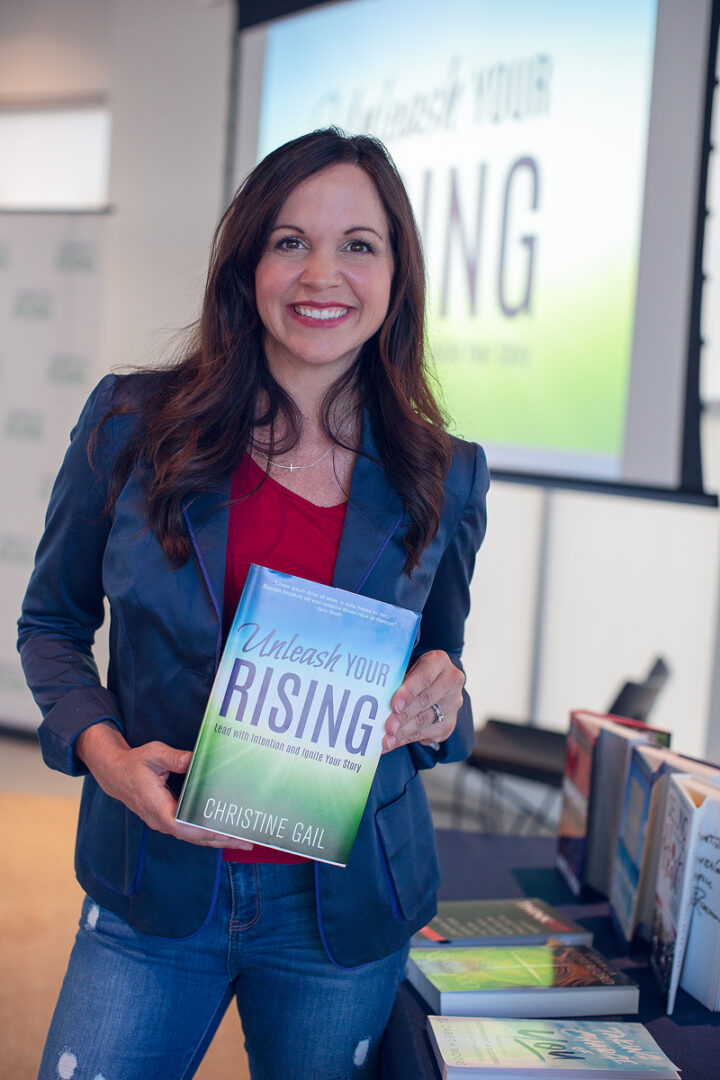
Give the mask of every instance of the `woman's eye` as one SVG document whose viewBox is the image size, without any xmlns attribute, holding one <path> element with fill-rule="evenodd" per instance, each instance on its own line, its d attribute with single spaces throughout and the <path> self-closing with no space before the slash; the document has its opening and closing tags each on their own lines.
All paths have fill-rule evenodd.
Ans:
<svg viewBox="0 0 720 1080">
<path fill-rule="evenodd" d="M 274 247 L 278 250 L 292 251 L 299 250 L 302 246 L 302 242 L 300 238 L 292 236 L 281 237 L 276 243 Z"/>
<path fill-rule="evenodd" d="M 373 253 L 373 248 L 369 243 L 363 240 L 352 240 L 347 245 L 347 250 L 356 253 Z"/>
</svg>

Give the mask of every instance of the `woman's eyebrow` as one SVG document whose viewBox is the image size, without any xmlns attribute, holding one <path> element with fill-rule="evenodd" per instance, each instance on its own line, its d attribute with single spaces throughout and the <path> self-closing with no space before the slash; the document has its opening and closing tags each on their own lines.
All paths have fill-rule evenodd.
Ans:
<svg viewBox="0 0 720 1080">
<path fill-rule="evenodd" d="M 271 229 L 271 233 L 280 229 L 288 229 L 300 233 L 306 232 L 300 227 L 289 223 L 285 224 L 279 224 L 275 226 Z"/>
<path fill-rule="evenodd" d="M 367 231 L 371 232 L 375 235 L 382 240 L 383 238 L 382 234 L 380 233 L 374 228 L 370 226 L 362 225 L 357 225 L 345 230 L 344 235 L 348 235 L 353 232 L 362 231 Z"/>
</svg>

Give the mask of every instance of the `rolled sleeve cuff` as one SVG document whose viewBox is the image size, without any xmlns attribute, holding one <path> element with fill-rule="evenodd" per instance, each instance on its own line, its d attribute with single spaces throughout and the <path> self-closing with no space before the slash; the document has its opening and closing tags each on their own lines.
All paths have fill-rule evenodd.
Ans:
<svg viewBox="0 0 720 1080">
<path fill-rule="evenodd" d="M 111 723 L 124 733 L 117 698 L 110 690 L 99 687 L 81 687 L 67 693 L 49 712 L 38 729 L 38 733 L 43 759 L 47 766 L 72 776 L 85 775 L 88 770 L 74 752 L 75 741 L 84 730 L 97 723 Z"/>
</svg>

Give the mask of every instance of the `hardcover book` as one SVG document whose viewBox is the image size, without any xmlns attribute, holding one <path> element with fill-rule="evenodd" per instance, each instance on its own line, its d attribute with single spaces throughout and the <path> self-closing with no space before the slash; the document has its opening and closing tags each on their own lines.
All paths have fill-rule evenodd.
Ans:
<svg viewBox="0 0 720 1080">
<path fill-rule="evenodd" d="M 680 982 L 680 987 L 712 1011 L 720 1011 L 720 791 L 715 787 L 689 781 L 687 785 L 697 806 L 697 843 L 692 874 L 690 898 L 692 909 Z"/>
<path fill-rule="evenodd" d="M 622 936 L 629 943 L 636 932 L 647 940 L 650 936 L 663 825 L 670 776 L 674 773 L 691 775 L 720 784 L 720 770 L 713 765 L 680 755 L 662 747 L 639 745 L 633 747 L 628 778 L 625 787 L 621 825 L 610 893 L 610 912 Z"/>
<path fill-rule="evenodd" d="M 642 1024 L 621 1022 L 469 1018 L 428 1016 L 429 1040 L 444 1080 L 483 1080 L 495 1077 L 504 1080 L 531 1080 L 534 1076 L 545 1080 L 678 1080 L 679 1073 Z"/>
<path fill-rule="evenodd" d="M 535 1017 L 586 1016 L 633 1013 L 638 1011 L 638 987 L 632 980 L 612 967 L 601 954 L 585 946 L 547 944 L 539 946 L 494 946 L 411 949 L 405 976 L 436 1014 L 462 1016 Z"/>
<path fill-rule="evenodd" d="M 544 944 L 551 940 L 562 944 L 592 945 L 592 933 L 543 900 L 536 898 L 512 898 L 501 900 L 440 901 L 436 918 L 412 937 L 412 945 L 417 948 L 444 945 L 529 945 Z"/>
<path fill-rule="evenodd" d="M 633 745 L 644 743 L 669 745 L 670 733 L 628 719 L 578 710 L 572 713 L 567 742 L 565 775 L 563 781 L 561 814 L 555 863 L 576 896 L 580 894 L 584 885 L 589 885 L 607 897 L 610 893 L 617 842 L 619 834 L 624 790 Z"/>
<path fill-rule="evenodd" d="M 390 700 L 405 674 L 419 624 L 419 614 L 374 599 L 253 565 L 250 569 L 217 672 L 177 808 L 177 820 L 212 831 L 341 866 L 347 863 L 380 755 L 385 722 L 391 712 Z"/>
<path fill-rule="evenodd" d="M 679 985 L 711 1009 L 718 1008 L 718 985 L 720 981 L 720 887 L 716 883 L 720 870 L 720 790 L 715 786 L 688 776 L 677 774 L 671 777 L 662 836 L 661 854 L 656 887 L 650 956 L 650 964 L 662 990 L 667 994 L 667 1013 L 672 1014 Z"/>
</svg>

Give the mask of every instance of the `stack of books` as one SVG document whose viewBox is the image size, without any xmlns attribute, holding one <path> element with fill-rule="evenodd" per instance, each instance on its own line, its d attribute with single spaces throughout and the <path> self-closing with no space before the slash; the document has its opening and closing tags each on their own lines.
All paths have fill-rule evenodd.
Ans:
<svg viewBox="0 0 720 1080">
<path fill-rule="evenodd" d="M 638 1011 L 639 988 L 593 949 L 591 932 L 539 898 L 440 902 L 436 918 L 412 939 L 406 978 L 429 1006 L 428 1035 L 444 1080 L 502 1077 L 506 1080 L 527 1080 L 534 1076 L 574 1078 L 636 1078 L 640 1080 L 677 1080 L 679 1073 L 641 1024 L 612 1020 L 578 1020 L 566 1018 L 633 1014 Z"/>
</svg>

